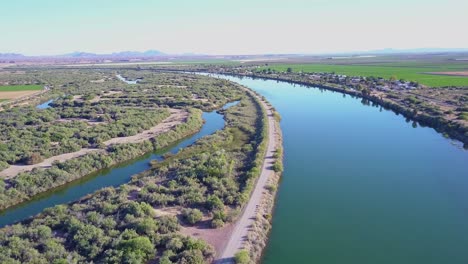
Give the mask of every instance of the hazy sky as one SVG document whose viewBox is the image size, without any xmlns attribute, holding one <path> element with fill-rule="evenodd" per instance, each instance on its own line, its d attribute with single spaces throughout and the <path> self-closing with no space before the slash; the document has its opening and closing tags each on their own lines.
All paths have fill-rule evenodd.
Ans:
<svg viewBox="0 0 468 264">
<path fill-rule="evenodd" d="M 0 52 L 15 52 L 31 55 L 57 54 L 78 51 L 105 53 L 127 50 L 142 50 L 155 49 L 170 53 L 192 52 L 210 54 L 304 53 L 315 53 L 366 50 L 389 48 L 468 48 L 468 0 L 250 0 L 134 0 L 130 1 L 108 0 L 0 0 Z"/>
</svg>

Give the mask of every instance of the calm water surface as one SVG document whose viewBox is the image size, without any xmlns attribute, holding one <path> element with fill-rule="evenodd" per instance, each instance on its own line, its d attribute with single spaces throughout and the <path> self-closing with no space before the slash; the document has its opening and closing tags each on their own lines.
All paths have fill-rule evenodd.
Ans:
<svg viewBox="0 0 468 264">
<path fill-rule="evenodd" d="M 37 109 L 46 109 L 51 107 L 50 104 L 55 100 L 51 99 L 53 100 L 49 100 L 43 103 L 36 106 Z"/>
<path fill-rule="evenodd" d="M 273 81 L 255 80 L 247 78 L 224 77 L 250 87 L 266 97 L 281 114 L 285 153 L 285 169 L 278 195 L 271 236 L 263 260 L 264 264 L 308 263 L 329 264 L 443 264 L 468 264 L 468 152 L 430 128 L 414 127 L 412 123 L 390 111 L 364 104 L 358 99 L 338 93 Z"/>
</svg>

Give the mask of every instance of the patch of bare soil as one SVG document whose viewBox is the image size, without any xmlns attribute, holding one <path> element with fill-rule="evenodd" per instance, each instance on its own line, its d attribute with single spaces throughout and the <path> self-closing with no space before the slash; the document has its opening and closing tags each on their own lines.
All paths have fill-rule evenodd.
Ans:
<svg viewBox="0 0 468 264">
<path fill-rule="evenodd" d="M 180 214 L 182 208 L 180 207 L 166 207 L 164 208 L 154 208 L 154 210 L 157 216 L 168 216 L 166 215 L 172 216 L 176 216 Z"/>
<path fill-rule="evenodd" d="M 186 110 L 176 109 L 170 109 L 171 115 L 161 123 L 148 130 L 142 132 L 133 136 L 114 138 L 104 142 L 104 144 L 108 146 L 113 144 L 134 143 L 138 143 L 152 138 L 161 133 L 167 132 L 168 131 L 177 125 L 186 121 L 189 115 L 189 114 Z"/>
<path fill-rule="evenodd" d="M 122 91 L 107 91 L 101 96 L 96 96 L 88 102 L 93 103 L 99 102 L 103 100 L 109 100 L 112 98 L 102 98 L 102 96 L 108 97 L 106 96 L 112 96 L 118 94 L 122 94 Z M 83 97 L 82 95 L 75 95 L 72 100 L 78 102 L 84 102 Z"/>
<path fill-rule="evenodd" d="M 95 126 L 103 124 L 107 124 L 107 122 L 94 121 L 82 118 L 63 118 L 55 121 L 55 122 L 62 123 L 68 123 L 76 121 L 79 121 L 87 123 L 90 126 Z"/>
<path fill-rule="evenodd" d="M 52 163 L 56 161 L 61 162 L 74 158 L 82 156 L 91 152 L 100 151 L 105 151 L 103 150 L 85 148 L 75 152 L 62 154 L 46 159 L 42 162 L 37 164 L 31 165 L 12 165 L 6 169 L 0 172 L 0 177 L 8 179 L 15 176 L 20 173 L 30 171 L 36 168 L 47 168 L 52 166 Z"/>
<path fill-rule="evenodd" d="M 0 99 L 17 99 L 26 96 L 32 95 L 38 93 L 38 91 L 37 90 L 34 90 L 30 91 L 4 91 L 0 92 Z"/>
<path fill-rule="evenodd" d="M 216 252 L 216 256 L 220 256 L 227 243 L 235 225 L 234 223 L 228 223 L 224 226 L 220 228 L 212 228 L 210 224 L 211 221 L 210 218 L 205 216 L 202 221 L 193 226 L 186 226 L 182 225 L 180 232 L 185 235 L 204 240 L 206 242 L 213 246 Z"/>
<path fill-rule="evenodd" d="M 208 99 L 204 98 L 199 98 L 198 95 L 194 94 L 192 94 L 192 100 L 196 101 L 207 102 L 208 102 Z"/>
<path fill-rule="evenodd" d="M 211 218 L 205 214 L 202 220 L 193 226 L 185 224 L 181 216 L 182 207 L 178 206 L 173 207 L 153 208 L 157 216 L 176 216 L 181 224 L 180 233 L 194 238 L 201 239 L 213 246 L 216 252 L 216 255 L 220 255 L 222 250 L 226 246 L 229 237 L 233 230 L 235 224 L 231 223 L 227 224 L 221 228 L 212 228 L 210 224 L 211 222 Z M 138 192 L 134 192 L 129 195 L 135 198 Z"/>
<path fill-rule="evenodd" d="M 450 72 L 428 72 L 428 74 L 437 75 L 454 76 L 459 76 L 468 77 L 468 71 L 454 71 Z"/>
<path fill-rule="evenodd" d="M 118 94 L 122 94 L 122 91 L 107 91 L 103 93 L 105 94 L 103 95 L 108 96 Z"/>
</svg>

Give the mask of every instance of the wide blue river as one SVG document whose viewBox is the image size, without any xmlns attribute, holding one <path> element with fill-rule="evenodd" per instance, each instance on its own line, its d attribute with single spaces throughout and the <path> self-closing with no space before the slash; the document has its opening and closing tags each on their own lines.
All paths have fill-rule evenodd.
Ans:
<svg viewBox="0 0 468 264">
<path fill-rule="evenodd" d="M 270 239 L 263 260 L 263 264 L 307 263 L 334 264 L 468 264 L 468 151 L 462 149 L 460 143 L 445 138 L 431 128 L 421 127 L 416 123 L 360 99 L 334 92 L 269 80 L 229 77 L 223 77 L 249 87 L 267 98 L 282 116 L 281 126 L 284 138 L 285 168 L 279 191 Z"/>
</svg>

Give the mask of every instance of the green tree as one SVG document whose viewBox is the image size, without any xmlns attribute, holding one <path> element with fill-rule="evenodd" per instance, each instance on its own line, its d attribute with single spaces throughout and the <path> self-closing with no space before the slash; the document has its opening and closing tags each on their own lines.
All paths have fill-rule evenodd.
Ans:
<svg viewBox="0 0 468 264">
<path fill-rule="evenodd" d="M 188 223 L 193 225 L 198 222 L 201 221 L 203 217 L 203 213 L 198 209 L 193 209 L 187 208 L 189 209 L 184 209 L 182 210 L 182 214 L 184 218 Z"/>
<path fill-rule="evenodd" d="M 248 264 L 250 262 L 250 258 L 249 254 L 246 250 L 242 250 L 238 252 L 237 252 L 234 257 L 236 264 Z"/>
<path fill-rule="evenodd" d="M 224 205 L 220 198 L 219 197 L 215 195 L 212 195 L 208 197 L 207 202 L 207 207 L 211 210 L 222 210 L 224 209 Z"/>
<path fill-rule="evenodd" d="M 148 237 L 137 237 L 135 238 L 121 241 L 118 246 L 119 249 L 124 252 L 124 255 L 130 256 L 133 258 L 140 258 L 144 260 L 145 261 L 149 259 L 149 257 L 154 255 L 155 254 L 155 250 L 154 246 Z"/>
</svg>

